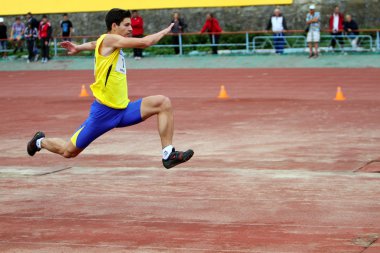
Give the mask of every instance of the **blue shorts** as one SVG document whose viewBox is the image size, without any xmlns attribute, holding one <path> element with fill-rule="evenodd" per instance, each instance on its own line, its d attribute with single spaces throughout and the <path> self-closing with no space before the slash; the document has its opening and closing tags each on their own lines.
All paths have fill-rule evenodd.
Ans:
<svg viewBox="0 0 380 253">
<path fill-rule="evenodd" d="M 114 128 L 124 127 L 129 126 L 140 123 L 142 121 L 141 114 L 141 105 L 142 99 L 137 100 L 128 104 L 127 108 L 123 109 L 114 109 L 104 105 L 96 101 L 95 100 L 91 106 L 89 116 L 87 119 L 79 128 L 71 138 L 72 143 L 78 148 L 85 149 L 90 143 L 103 134 L 110 130 Z"/>
</svg>

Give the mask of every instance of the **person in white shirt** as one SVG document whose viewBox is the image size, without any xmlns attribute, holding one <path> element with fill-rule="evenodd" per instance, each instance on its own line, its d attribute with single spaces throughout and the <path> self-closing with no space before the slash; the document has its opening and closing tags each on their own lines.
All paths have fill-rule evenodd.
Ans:
<svg viewBox="0 0 380 253">
<path fill-rule="evenodd" d="M 307 40 L 310 52 L 309 54 L 309 58 L 313 58 L 311 57 L 317 58 L 319 54 L 318 53 L 318 46 L 320 39 L 320 14 L 319 12 L 315 12 L 315 6 L 313 3 L 309 8 L 309 12 L 306 17 L 307 31 Z M 313 51 L 313 45 L 314 43 L 315 53 Z"/>
<path fill-rule="evenodd" d="M 276 8 L 273 13 L 273 14 L 269 20 L 269 21 L 266 28 L 267 31 L 271 29 L 273 33 L 273 41 L 276 53 L 277 54 L 283 54 L 284 50 L 285 43 L 284 32 L 286 32 L 287 28 L 287 26 L 285 18 L 282 14 L 279 8 Z"/>
</svg>

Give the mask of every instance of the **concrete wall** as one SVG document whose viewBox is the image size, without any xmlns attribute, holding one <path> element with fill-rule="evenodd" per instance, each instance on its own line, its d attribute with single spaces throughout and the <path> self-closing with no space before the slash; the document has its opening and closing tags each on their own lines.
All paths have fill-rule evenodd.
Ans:
<svg viewBox="0 0 380 253">
<path fill-rule="evenodd" d="M 141 10 L 140 13 L 144 20 L 146 33 L 152 33 L 161 29 L 168 25 L 171 19 L 171 16 L 174 11 L 179 11 L 184 19 L 188 26 L 187 32 L 196 32 L 200 30 L 205 20 L 205 16 L 207 12 L 213 12 L 218 19 L 224 31 L 242 31 L 261 30 L 265 29 L 267 21 L 275 6 L 255 6 L 253 7 L 223 8 L 197 8 L 174 10 L 176 9 L 162 10 Z M 360 28 L 380 28 L 380 0 L 352 0 L 348 1 L 318 0 L 312 2 L 317 4 L 317 10 L 321 11 L 322 19 L 322 25 L 325 29 L 328 25 L 328 20 L 335 5 L 340 4 L 342 12 L 351 14 L 358 23 Z M 73 23 L 75 28 L 75 35 L 96 35 L 106 32 L 104 19 L 107 12 L 98 12 L 96 13 L 74 13 L 70 14 L 70 19 Z M 308 11 L 308 7 L 311 1 L 299 0 L 295 0 L 292 5 L 280 6 L 288 22 L 289 29 L 304 29 L 305 25 L 305 16 Z M 53 25 L 55 35 L 60 34 L 59 21 L 63 15 L 59 14 L 51 15 L 49 17 Z M 15 17 L 5 17 L 8 27 L 13 21 Z M 34 15 L 39 19 L 42 15 Z"/>
</svg>

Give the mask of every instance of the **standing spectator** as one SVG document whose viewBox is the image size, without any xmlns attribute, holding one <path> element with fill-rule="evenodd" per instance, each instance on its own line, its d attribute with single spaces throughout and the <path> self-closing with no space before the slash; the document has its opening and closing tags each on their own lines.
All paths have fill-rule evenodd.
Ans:
<svg viewBox="0 0 380 253">
<path fill-rule="evenodd" d="M 144 33 L 143 24 L 144 26 L 143 18 L 140 16 L 139 15 L 137 10 L 133 10 L 132 13 L 131 23 L 132 27 L 132 37 L 138 38 L 142 38 Z M 135 48 L 133 49 L 134 53 L 134 59 L 136 60 L 140 60 L 142 57 L 142 49 L 140 48 Z"/>
<path fill-rule="evenodd" d="M 307 40 L 310 52 L 309 54 L 309 58 L 315 57 L 316 59 L 318 56 L 318 44 L 320 40 L 320 14 L 319 12 L 315 12 L 315 5 L 313 4 L 309 6 L 309 12 L 306 17 L 306 23 L 308 27 Z M 313 45 L 314 43 L 315 53 L 313 51 Z"/>
<path fill-rule="evenodd" d="M 212 13 L 208 13 L 206 17 L 206 21 L 202 29 L 201 28 L 201 33 L 207 32 L 210 33 L 209 36 L 211 43 L 215 45 L 212 46 L 212 53 L 214 54 L 218 54 L 218 49 L 217 44 L 219 44 L 220 34 L 222 31 L 222 30 L 217 19 L 214 17 Z"/>
<path fill-rule="evenodd" d="M 73 26 L 71 21 L 69 20 L 68 15 L 66 12 L 64 15 L 63 13 L 63 20 L 62 20 L 60 25 L 61 27 L 63 40 L 66 41 L 71 41 L 71 37 L 73 30 Z"/>
<path fill-rule="evenodd" d="M 11 35 L 10 38 L 14 47 L 14 53 L 13 51 L 14 55 L 18 50 L 20 47 L 20 51 L 23 52 L 22 44 L 24 37 L 25 26 L 23 22 L 22 24 L 20 17 L 16 17 L 15 22 L 16 23 L 13 23 L 11 31 Z"/>
<path fill-rule="evenodd" d="M 39 36 L 41 43 L 42 58 L 41 62 L 44 63 L 45 63 L 48 61 L 49 57 L 49 42 L 51 38 L 52 34 L 52 28 L 47 16 L 45 15 L 43 15 L 42 19 L 39 26 Z"/>
<path fill-rule="evenodd" d="M 173 33 L 172 40 L 173 45 L 176 45 L 174 48 L 175 54 L 179 54 L 180 52 L 180 50 L 178 46 L 177 45 L 179 45 L 179 33 L 183 33 L 185 28 L 186 28 L 186 24 L 185 24 L 183 19 L 181 19 L 179 13 L 177 12 L 175 12 L 171 21 L 171 23 L 174 23 L 174 25 L 171 30 L 171 33 Z"/>
<path fill-rule="evenodd" d="M 0 17 L 0 51 L 3 51 L 3 58 L 6 58 L 7 56 L 7 41 L 8 37 L 7 36 L 7 27 L 4 23 L 4 18 Z"/>
<path fill-rule="evenodd" d="M 32 23 L 28 23 L 27 27 L 25 30 L 25 38 L 27 43 L 28 53 L 29 53 L 27 62 L 29 63 L 34 60 L 35 55 L 34 51 L 36 39 L 38 38 L 38 30 L 32 26 Z"/>
<path fill-rule="evenodd" d="M 343 14 L 341 14 L 339 10 L 339 6 L 335 6 L 333 14 L 330 17 L 329 24 L 329 28 L 332 36 L 331 45 L 333 51 L 335 50 L 336 42 L 338 41 L 341 49 L 342 47 L 344 42 L 343 41 L 343 37 L 342 37 L 344 18 Z"/>
<path fill-rule="evenodd" d="M 358 32 L 359 28 L 356 22 L 352 19 L 351 15 L 346 15 L 346 19 L 344 23 L 344 30 L 346 33 L 351 42 L 352 48 L 355 49 L 357 48 L 359 31 Z"/>
<path fill-rule="evenodd" d="M 32 27 L 32 28 L 36 28 L 38 31 L 39 23 L 36 18 L 34 18 L 31 12 L 29 12 L 26 14 L 26 18 L 27 24 L 31 23 Z"/>
<path fill-rule="evenodd" d="M 36 28 L 38 32 L 39 27 L 39 23 L 36 18 L 34 18 L 31 12 L 28 12 L 26 15 L 27 24 L 30 23 L 32 24 L 32 28 Z M 34 48 L 33 53 L 35 56 L 34 62 L 35 61 L 39 60 L 38 59 L 39 54 L 37 45 L 38 43 L 38 37 L 34 42 Z"/>
<path fill-rule="evenodd" d="M 285 43 L 284 32 L 286 32 L 287 28 L 287 26 L 286 21 L 281 12 L 279 8 L 276 8 L 268 23 L 266 30 L 270 30 L 271 29 L 273 33 L 273 41 L 276 53 L 277 54 L 283 54 L 284 50 Z"/>
</svg>

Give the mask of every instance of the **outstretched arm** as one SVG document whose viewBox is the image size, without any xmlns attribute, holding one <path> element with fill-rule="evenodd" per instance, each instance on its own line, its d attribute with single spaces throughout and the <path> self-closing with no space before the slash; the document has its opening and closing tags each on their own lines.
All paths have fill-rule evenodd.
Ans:
<svg viewBox="0 0 380 253">
<path fill-rule="evenodd" d="M 172 23 L 170 26 L 159 32 L 151 35 L 146 36 L 142 38 L 127 38 L 119 35 L 113 34 L 111 34 L 107 35 L 103 41 L 103 47 L 112 48 L 145 48 L 151 46 L 155 44 L 160 40 L 162 39 L 162 37 L 170 32 L 174 24 Z"/>
<path fill-rule="evenodd" d="M 88 51 L 95 50 L 96 46 L 96 41 L 89 42 L 79 45 L 77 45 L 73 43 L 68 41 L 61 42 L 61 47 L 66 49 L 67 50 L 69 55 L 74 55 L 82 51 Z"/>
</svg>

